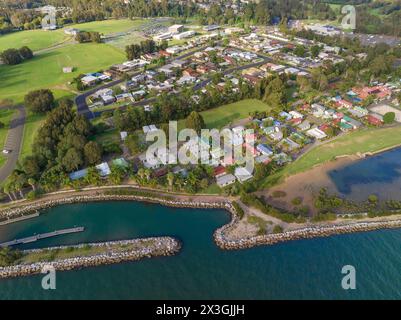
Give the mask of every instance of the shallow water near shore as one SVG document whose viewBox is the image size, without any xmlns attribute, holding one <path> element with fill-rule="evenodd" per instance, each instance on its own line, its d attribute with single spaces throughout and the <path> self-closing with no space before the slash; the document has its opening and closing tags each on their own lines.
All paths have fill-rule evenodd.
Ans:
<svg viewBox="0 0 401 320">
<path fill-rule="evenodd" d="M 45 211 L 40 217 L 0 228 L 0 242 L 39 233 L 76 226 L 83 226 L 87 229 L 82 233 L 42 240 L 19 248 L 31 248 L 85 242 L 103 241 L 165 235 L 177 237 L 183 242 L 182 252 L 175 256 L 149 259 L 135 262 L 57 273 L 57 289 L 53 291 L 41 290 L 41 276 L 36 276 L 0 281 L 0 299 L 146 299 L 320 299 L 401 298 L 401 230 L 387 230 L 284 243 L 273 246 L 236 251 L 221 251 L 214 243 L 212 237 L 214 230 L 231 220 L 229 214 L 223 210 L 180 209 L 135 202 L 106 202 L 59 206 Z M 357 273 L 357 290 L 346 291 L 341 288 L 342 267 L 348 264 L 355 266 Z"/>
<path fill-rule="evenodd" d="M 401 148 L 397 148 L 392 150 L 388 151 L 346 164 L 328 172 L 329 176 L 334 183 L 339 193 L 347 198 L 358 201 L 366 201 L 369 195 L 374 194 L 378 195 L 381 200 L 401 200 Z"/>
</svg>

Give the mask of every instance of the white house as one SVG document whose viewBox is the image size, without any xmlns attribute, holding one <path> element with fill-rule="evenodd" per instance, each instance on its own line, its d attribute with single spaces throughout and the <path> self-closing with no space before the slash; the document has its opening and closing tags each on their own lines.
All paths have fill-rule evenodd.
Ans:
<svg viewBox="0 0 401 320">
<path fill-rule="evenodd" d="M 306 132 L 307 135 L 315 138 L 319 140 L 326 138 L 327 136 L 323 131 L 317 128 L 312 128 Z"/>
<path fill-rule="evenodd" d="M 236 179 L 234 175 L 230 174 L 225 174 L 227 175 L 223 175 L 216 178 L 217 185 L 221 188 L 228 186 L 234 183 L 235 183 Z"/>
</svg>

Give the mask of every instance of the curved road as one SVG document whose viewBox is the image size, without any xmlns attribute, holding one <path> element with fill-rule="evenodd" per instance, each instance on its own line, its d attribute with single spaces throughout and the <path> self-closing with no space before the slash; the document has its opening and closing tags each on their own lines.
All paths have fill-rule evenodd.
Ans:
<svg viewBox="0 0 401 320">
<path fill-rule="evenodd" d="M 6 163 L 0 168 L 0 183 L 7 179 L 7 178 L 12 172 L 15 168 L 18 160 L 21 149 L 24 131 L 25 122 L 26 116 L 26 112 L 23 106 L 14 107 L 18 110 L 18 113 L 10 123 L 10 126 L 4 147 L 4 149 L 12 151 L 8 155 L 4 155 L 7 159 Z"/>
</svg>

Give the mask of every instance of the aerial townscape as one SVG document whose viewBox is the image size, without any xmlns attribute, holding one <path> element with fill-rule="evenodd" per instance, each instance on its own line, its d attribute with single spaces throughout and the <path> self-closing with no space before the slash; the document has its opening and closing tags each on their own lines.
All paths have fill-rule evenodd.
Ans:
<svg viewBox="0 0 401 320">
<path fill-rule="evenodd" d="M 104 0 L 9 0 L 0 2 L 0 256 L 0 294 L 12 298 L 157 298 L 166 299 L 373 298 L 401 298 L 389 284 L 401 281 L 398 272 L 382 283 L 380 294 L 366 284 L 352 296 L 341 288 L 341 267 L 370 254 L 380 255 L 379 243 L 372 249 L 377 229 L 395 229 L 380 235 L 381 246 L 398 248 L 401 239 L 401 1 L 397 0 L 335 1 L 323 0 L 190 0 Z M 36 277 L 46 265 L 71 276 L 60 279 L 57 285 L 66 289 L 44 293 Z M 310 272 L 330 279 L 311 292 L 302 290 L 312 279 L 301 271 L 317 261 L 322 263 Z M 100 277 L 107 278 L 109 289 L 126 277 L 126 288 L 105 291 L 97 285 Z M 387 261 L 383 257 L 365 271 L 373 280 Z M 342 8 L 353 5 L 356 25 L 349 25 Z M 151 136 L 164 136 L 169 144 L 150 153 L 156 140 Z M 245 155 L 246 165 L 222 145 L 223 141 Z M 168 156 L 174 146 L 188 162 Z M 223 133 L 215 140 L 203 134 L 207 130 Z M 206 162 L 198 161 L 201 148 L 209 151 Z M 266 289 L 261 282 L 271 282 L 280 276 L 276 284 Z M 300 281 L 294 289 L 287 274 Z M 191 128 L 196 137 L 180 134 Z M 249 280 L 249 291 L 239 289 Z M 399 254 L 392 263 L 401 264 Z M 83 271 L 94 267 L 91 276 Z M 17 285 L 20 276 L 28 280 Z M 168 280 L 180 278 L 174 286 Z M 89 288 L 79 287 L 83 280 Z"/>
</svg>

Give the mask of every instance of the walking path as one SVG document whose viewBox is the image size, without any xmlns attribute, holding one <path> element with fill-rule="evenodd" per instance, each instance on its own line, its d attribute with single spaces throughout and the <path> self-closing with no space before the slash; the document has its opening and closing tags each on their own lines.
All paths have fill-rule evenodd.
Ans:
<svg viewBox="0 0 401 320">
<path fill-rule="evenodd" d="M 39 234 L 29 237 L 14 240 L 7 242 L 2 243 L 1 242 L 0 247 L 6 247 L 14 245 L 31 243 L 34 242 L 38 241 L 38 240 L 67 234 L 83 232 L 84 231 L 84 227 L 74 227 L 76 228 L 65 229 L 47 233 Z"/>
</svg>

